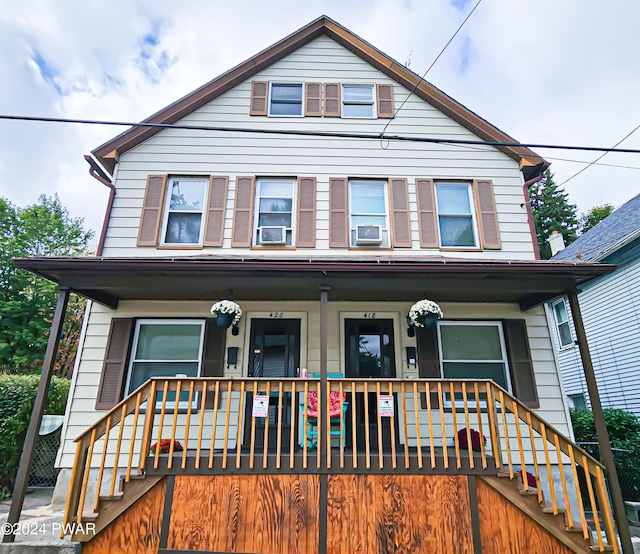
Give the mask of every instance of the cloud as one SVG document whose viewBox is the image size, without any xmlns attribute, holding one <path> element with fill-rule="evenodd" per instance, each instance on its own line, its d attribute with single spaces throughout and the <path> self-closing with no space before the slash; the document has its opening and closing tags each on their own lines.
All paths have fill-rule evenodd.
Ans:
<svg viewBox="0 0 640 554">
<path fill-rule="evenodd" d="M 312 4 L 291 0 L 215 2 L 204 0 L 115 0 L 109 3 L 85 2 L 80 10 L 75 0 L 25 0 L 4 5 L 0 17 L 0 72 L 6 85 L 0 88 L 0 105 L 3 113 L 112 120 L 141 120 L 325 13 L 402 63 L 411 58 L 411 69 L 422 75 L 472 7 L 470 0 L 350 0 L 319 0 Z M 640 18 L 640 4 L 630 2 L 585 6 L 578 0 L 543 0 L 525 5 L 507 2 L 483 2 L 426 78 L 430 82 L 512 136 L 528 142 L 611 146 L 640 123 L 640 75 L 636 70 L 638 52 L 635 24 Z M 91 227 L 100 230 L 108 190 L 90 177 L 83 155 L 120 132 L 120 128 L 0 121 L 0 194 L 21 205 L 34 201 L 40 193 L 58 194 L 74 216 L 84 216 Z M 566 185 L 570 198 L 583 212 L 595 204 L 621 204 L 639 191 L 640 170 L 594 166 Z M 558 183 L 568 178 L 584 165 L 551 159 L 593 160 L 600 154 L 535 149 L 552 162 Z M 640 167 L 640 156 L 609 154 L 601 162 Z M 640 149 L 640 131 L 622 145 Z"/>
</svg>

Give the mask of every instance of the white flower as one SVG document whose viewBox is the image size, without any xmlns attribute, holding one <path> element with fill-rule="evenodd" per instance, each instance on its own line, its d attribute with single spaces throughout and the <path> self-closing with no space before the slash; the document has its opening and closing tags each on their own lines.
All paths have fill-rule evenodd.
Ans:
<svg viewBox="0 0 640 554">
<path fill-rule="evenodd" d="M 443 313 L 438 304 L 431 300 L 423 299 L 423 300 L 416 302 L 411 308 L 409 312 L 409 318 L 414 326 L 418 327 L 422 327 L 424 326 L 422 321 L 425 316 L 429 314 L 436 314 L 439 319 L 443 318 Z"/>
<path fill-rule="evenodd" d="M 215 316 L 222 314 L 230 314 L 234 315 L 232 323 L 235 324 L 239 321 L 242 315 L 242 310 L 238 304 L 232 301 L 226 300 L 222 300 L 212 305 L 211 310 L 211 314 Z"/>
</svg>

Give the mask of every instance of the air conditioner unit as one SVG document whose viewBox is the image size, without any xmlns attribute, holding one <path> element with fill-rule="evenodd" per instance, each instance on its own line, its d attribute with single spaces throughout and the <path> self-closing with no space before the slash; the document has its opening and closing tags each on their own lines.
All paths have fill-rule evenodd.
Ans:
<svg viewBox="0 0 640 554">
<path fill-rule="evenodd" d="M 262 245 L 282 245 L 286 244 L 286 227 L 282 226 L 275 226 L 271 227 L 259 227 L 259 243 Z"/>
<path fill-rule="evenodd" d="M 380 225 L 356 225 L 356 244 L 380 244 L 382 241 L 382 231 Z"/>
</svg>

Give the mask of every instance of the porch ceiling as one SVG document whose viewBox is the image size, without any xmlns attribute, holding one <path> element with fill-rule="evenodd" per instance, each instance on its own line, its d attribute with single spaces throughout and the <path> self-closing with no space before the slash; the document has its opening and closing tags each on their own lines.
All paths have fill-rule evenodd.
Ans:
<svg viewBox="0 0 640 554">
<path fill-rule="evenodd" d="M 319 300 L 320 287 L 330 287 L 329 297 L 330 301 L 413 301 L 426 296 L 440 302 L 504 302 L 517 303 L 525 309 L 567 292 L 596 277 L 609 273 L 615 269 L 615 265 L 578 262 L 472 260 L 437 257 L 415 257 L 399 259 L 395 257 L 305 258 L 282 258 L 215 256 L 162 258 L 81 258 L 55 257 L 14 259 L 16 266 L 34 273 L 98 302 L 114 308 L 123 300 L 214 300 L 225 298 L 240 300 Z"/>
</svg>

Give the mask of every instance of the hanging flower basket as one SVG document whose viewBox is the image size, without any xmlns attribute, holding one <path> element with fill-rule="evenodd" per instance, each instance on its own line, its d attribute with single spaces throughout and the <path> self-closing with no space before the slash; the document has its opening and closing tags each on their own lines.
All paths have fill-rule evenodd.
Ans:
<svg viewBox="0 0 640 554">
<path fill-rule="evenodd" d="M 416 302 L 411 308 L 409 312 L 409 319 L 412 325 L 416 327 L 433 327 L 437 326 L 437 320 L 443 318 L 443 313 L 438 304 L 431 300 L 423 299 L 423 300 Z"/>
<path fill-rule="evenodd" d="M 226 328 L 233 324 L 235 325 L 240 319 L 242 315 L 242 311 L 239 305 L 233 301 L 223 300 L 212 305 L 211 310 L 211 314 L 215 316 L 217 326 Z"/>
</svg>

